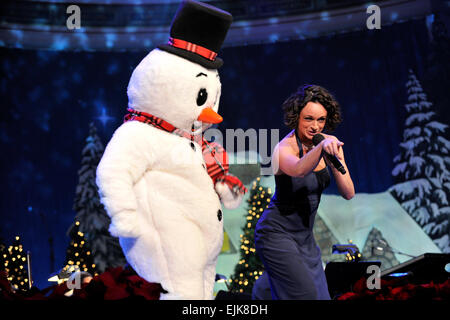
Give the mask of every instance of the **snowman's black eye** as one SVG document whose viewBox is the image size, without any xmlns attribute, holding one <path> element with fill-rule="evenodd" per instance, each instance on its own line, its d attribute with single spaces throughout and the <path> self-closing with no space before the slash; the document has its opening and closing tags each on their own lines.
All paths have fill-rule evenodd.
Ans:
<svg viewBox="0 0 450 320">
<path fill-rule="evenodd" d="M 207 92 L 205 88 L 203 88 L 199 90 L 197 97 L 197 104 L 198 106 L 202 106 L 206 101 L 208 96 Z"/>
</svg>

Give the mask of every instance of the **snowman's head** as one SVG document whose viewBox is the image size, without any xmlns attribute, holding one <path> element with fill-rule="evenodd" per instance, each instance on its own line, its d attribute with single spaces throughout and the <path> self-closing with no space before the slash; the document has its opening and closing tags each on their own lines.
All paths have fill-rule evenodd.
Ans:
<svg viewBox="0 0 450 320">
<path fill-rule="evenodd" d="M 198 119 L 203 110 L 210 107 L 217 113 L 221 92 L 221 83 L 217 69 L 208 69 L 198 64 L 168 52 L 158 49 L 154 49 L 142 60 L 133 72 L 129 82 L 127 91 L 128 97 L 128 107 L 138 111 L 149 113 L 170 123 L 176 127 L 190 132 L 194 125 L 199 131 L 202 126 Z M 208 127 L 204 125 L 203 130 Z"/>
</svg>

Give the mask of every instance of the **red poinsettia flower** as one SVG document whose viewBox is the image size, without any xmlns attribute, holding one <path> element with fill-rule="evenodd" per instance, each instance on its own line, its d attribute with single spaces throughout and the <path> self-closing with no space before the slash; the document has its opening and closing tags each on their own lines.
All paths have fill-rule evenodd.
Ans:
<svg viewBox="0 0 450 320">
<path fill-rule="evenodd" d="M 12 288 L 8 280 L 5 272 L 0 272 L 0 299 L 11 300 L 65 300 L 69 299 L 74 300 L 84 299 L 117 300 L 133 298 L 151 300 L 159 300 L 161 292 L 166 293 L 159 283 L 151 283 L 140 277 L 131 269 L 124 269 L 120 267 L 118 268 L 110 269 L 99 275 L 94 277 L 88 282 L 81 284 L 81 288 L 70 291 L 66 282 L 40 290 L 34 287 L 30 290 L 26 292 L 15 292 Z M 71 293 L 70 297 L 65 295 Z"/>
</svg>

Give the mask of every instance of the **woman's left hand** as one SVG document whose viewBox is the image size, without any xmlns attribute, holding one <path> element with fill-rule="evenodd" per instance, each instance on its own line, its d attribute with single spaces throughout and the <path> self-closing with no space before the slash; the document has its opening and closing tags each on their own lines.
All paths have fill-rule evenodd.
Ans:
<svg viewBox="0 0 450 320">
<path fill-rule="evenodd" d="M 344 143 L 334 136 L 325 134 L 321 134 L 326 138 L 323 142 L 323 150 L 330 155 L 335 156 L 340 160 L 343 160 L 343 151 L 342 147 Z"/>
</svg>

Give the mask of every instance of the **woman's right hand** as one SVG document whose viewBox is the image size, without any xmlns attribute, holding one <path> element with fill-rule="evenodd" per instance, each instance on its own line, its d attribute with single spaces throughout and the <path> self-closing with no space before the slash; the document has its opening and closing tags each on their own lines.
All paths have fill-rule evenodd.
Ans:
<svg viewBox="0 0 450 320">
<path fill-rule="evenodd" d="M 343 160 L 341 154 L 341 149 L 340 147 L 344 145 L 344 143 L 334 136 L 325 134 L 321 134 L 326 138 L 321 142 L 322 146 L 322 149 L 327 153 L 331 155 L 336 156 L 339 160 Z"/>
</svg>

